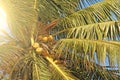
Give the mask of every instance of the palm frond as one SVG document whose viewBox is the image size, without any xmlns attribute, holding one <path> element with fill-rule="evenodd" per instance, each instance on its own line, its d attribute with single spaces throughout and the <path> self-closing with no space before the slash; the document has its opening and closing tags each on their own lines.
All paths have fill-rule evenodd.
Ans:
<svg viewBox="0 0 120 80">
<path fill-rule="evenodd" d="M 119 54 L 120 50 L 119 52 L 120 48 L 119 50 L 120 46 L 119 48 L 120 42 L 118 41 L 104 41 L 96 40 L 80 39 L 61 39 L 56 45 L 54 49 L 55 50 L 61 54 L 59 55 L 64 54 L 67 59 L 70 55 L 70 60 L 74 61 L 75 60 L 79 60 L 80 57 L 82 57 L 86 59 L 86 58 L 91 61 L 95 61 L 96 63 L 95 59 L 95 55 L 94 57 L 95 53 L 96 53 L 98 64 L 105 65 L 105 61 L 107 54 L 110 57 L 109 60 L 111 66 L 118 65 L 120 65 L 119 62 L 120 61 L 119 59 L 120 55 Z"/>
<path fill-rule="evenodd" d="M 104 79 L 116 80 L 120 79 L 120 76 L 115 74 L 111 69 L 111 71 L 102 66 L 99 65 L 93 62 L 87 61 L 89 63 L 85 64 L 84 58 L 80 57 L 79 65 L 77 65 L 73 64 L 77 62 L 76 61 L 74 62 L 73 62 L 72 66 L 69 66 L 68 64 L 69 69 L 71 69 L 72 70 L 74 75 L 75 75 L 79 78 L 83 80 L 91 80 L 89 79 L 93 80 L 91 79 L 95 80 Z M 70 64 L 72 63 L 67 63 Z"/>
<path fill-rule="evenodd" d="M 11 75 L 11 79 L 15 80 L 19 78 L 23 80 L 27 80 L 31 79 L 36 80 L 49 80 L 51 76 L 50 72 L 49 74 L 49 69 L 46 61 L 41 57 L 33 57 L 32 54 L 31 55 L 27 55 L 20 59 L 15 65 L 12 70 Z"/>
<path fill-rule="evenodd" d="M 75 12 L 75 10 L 79 2 L 79 0 L 68 0 L 70 1 L 66 0 L 39 0 L 40 4 L 39 2 L 39 16 L 41 19 L 41 21 L 48 23 L 46 22 L 51 21 L 57 18 L 63 17 L 74 12 Z"/>
<path fill-rule="evenodd" d="M 54 34 L 54 31 L 53 34 L 54 35 L 58 35 L 56 36 L 63 35 L 64 35 L 63 38 L 75 38 L 86 39 L 84 38 L 89 39 L 93 39 L 98 40 L 96 39 L 103 40 L 101 39 L 107 40 L 111 39 L 112 40 L 119 40 L 119 35 L 120 37 L 119 31 L 120 33 L 119 28 L 120 21 L 107 21 L 109 22 L 105 22 L 90 24 L 78 27 L 68 28 L 65 29 L 60 31 L 58 29 L 57 33 Z M 61 37 L 62 39 L 62 36 Z"/>
<path fill-rule="evenodd" d="M 51 59 L 52 58 L 46 57 L 46 59 L 50 62 L 50 65 L 52 65 L 50 67 L 52 67 L 50 68 L 52 72 L 52 77 L 51 80 L 79 80 L 74 76 L 72 74 L 71 75 L 69 70 L 63 66 L 60 66 L 60 65 L 55 64 L 55 62 Z M 51 68 L 52 68 L 52 69 Z M 56 73 L 56 74 L 55 73 Z"/>
<path fill-rule="evenodd" d="M 37 17 L 37 13 L 35 11 L 34 6 L 35 0 L 29 1 L 30 0 L 23 1 L 17 0 L 19 1 L 9 0 L 10 1 L 6 0 L 4 1 L 0 1 L 0 3 L 2 7 L 5 11 L 7 15 L 7 21 L 10 31 L 10 33 L 15 40 L 19 42 L 23 45 L 26 46 L 24 45 L 28 46 L 30 42 L 30 39 L 29 39 L 31 35 L 32 33 L 33 35 L 33 31 L 36 26 Z"/>
<path fill-rule="evenodd" d="M 11 73 L 10 72 L 12 68 L 16 62 L 18 59 L 19 61 L 19 58 L 24 56 L 26 52 L 27 51 L 23 51 L 25 50 L 15 45 L 7 44 L 3 43 L 5 44 L 1 44 L 0 47 L 0 58 L 2 67 L 1 65 L 0 67 L 1 69 L 6 71 L 7 73 Z M 9 70 L 9 71 L 8 72 L 8 70 Z"/>
<path fill-rule="evenodd" d="M 73 14 L 70 15 L 62 19 L 61 18 L 61 22 L 60 20 L 57 27 L 56 25 L 54 28 L 60 31 L 60 30 L 65 29 L 71 27 L 76 27 L 85 25 L 94 23 L 103 22 L 114 20 L 119 20 L 120 16 L 119 15 L 119 11 L 120 13 L 119 8 L 120 8 L 119 1 L 114 2 L 112 1 L 102 1 L 104 2 L 100 2 L 90 6 L 86 8 L 73 13 Z M 59 27 L 60 26 L 62 27 Z"/>
</svg>

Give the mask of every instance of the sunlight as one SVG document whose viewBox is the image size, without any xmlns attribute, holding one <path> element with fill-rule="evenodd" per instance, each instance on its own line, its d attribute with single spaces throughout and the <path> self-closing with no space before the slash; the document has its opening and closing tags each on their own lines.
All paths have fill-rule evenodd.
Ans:
<svg viewBox="0 0 120 80">
<path fill-rule="evenodd" d="M 7 28 L 7 26 L 6 15 L 5 11 L 1 8 L 0 9 L 0 31 L 8 29 Z"/>
</svg>

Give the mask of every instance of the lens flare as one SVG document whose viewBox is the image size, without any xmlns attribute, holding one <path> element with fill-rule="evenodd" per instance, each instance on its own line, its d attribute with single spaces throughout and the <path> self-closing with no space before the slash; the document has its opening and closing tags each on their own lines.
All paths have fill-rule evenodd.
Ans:
<svg viewBox="0 0 120 80">
<path fill-rule="evenodd" d="M 6 17 L 6 15 L 5 11 L 1 8 L 0 9 L 0 17 Z"/>
<path fill-rule="evenodd" d="M 7 24 L 6 18 L 6 14 L 4 10 L 1 8 L 0 9 L 0 32 L 2 30 L 6 30 Z"/>
</svg>

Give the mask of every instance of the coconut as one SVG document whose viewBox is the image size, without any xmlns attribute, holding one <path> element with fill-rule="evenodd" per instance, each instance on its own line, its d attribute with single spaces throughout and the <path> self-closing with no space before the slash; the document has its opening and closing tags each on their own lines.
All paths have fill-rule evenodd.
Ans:
<svg viewBox="0 0 120 80">
<path fill-rule="evenodd" d="M 42 47 L 38 47 L 36 50 L 37 53 L 42 53 L 43 52 L 43 48 Z"/>
<path fill-rule="evenodd" d="M 48 40 L 48 37 L 43 37 L 42 41 L 43 40 L 45 42 L 49 41 Z"/>
<path fill-rule="evenodd" d="M 52 41 L 53 40 L 53 36 L 51 35 L 49 35 L 48 38 L 49 41 Z"/>
<path fill-rule="evenodd" d="M 32 46 L 34 47 L 32 48 L 38 48 L 39 47 L 39 43 L 35 42 Z"/>
</svg>

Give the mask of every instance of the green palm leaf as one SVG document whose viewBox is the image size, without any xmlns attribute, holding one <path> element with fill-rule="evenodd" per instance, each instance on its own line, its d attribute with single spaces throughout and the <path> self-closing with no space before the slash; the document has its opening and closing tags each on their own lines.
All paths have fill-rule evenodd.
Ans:
<svg viewBox="0 0 120 80">
<path fill-rule="evenodd" d="M 20 57 L 23 57 L 26 52 L 27 51 L 23 51 L 25 50 L 21 48 L 14 45 L 8 44 L 4 44 L 0 45 L 0 51 L 1 49 L 0 54 L 0 58 L 2 67 L 1 65 L 0 68 L 1 66 L 4 71 L 5 69 L 7 73 L 10 73 L 12 68 L 17 60 L 19 60 Z"/>
<path fill-rule="evenodd" d="M 86 39 L 84 38 L 89 39 L 93 39 L 98 40 L 96 39 L 103 40 L 101 39 L 107 40 L 112 39 L 113 40 L 117 40 L 119 37 L 119 21 L 107 21 L 109 22 L 104 22 L 92 24 L 90 24 L 82 26 L 70 28 L 67 28 L 58 32 L 52 35 L 58 35 L 58 36 L 63 34 L 63 35 L 67 37 L 65 38 L 75 38 Z"/>
<path fill-rule="evenodd" d="M 41 19 L 41 21 L 48 23 L 46 22 L 51 21 L 57 18 L 59 18 L 72 13 L 75 12 L 75 7 L 76 9 L 78 2 L 79 4 L 79 0 L 73 0 L 75 1 L 71 0 L 60 0 L 62 1 L 56 0 L 50 0 L 52 1 L 46 0 L 39 0 L 40 4 L 39 2 L 39 9 L 38 13 L 39 11 L 39 16 Z"/>
<path fill-rule="evenodd" d="M 50 67 L 52 72 L 52 76 L 51 80 L 80 80 L 74 76 L 71 74 L 70 75 L 70 71 L 66 68 L 64 66 L 55 64 L 55 63 L 51 58 L 47 57 L 46 58 L 51 64 L 50 63 L 51 66 Z M 57 74 L 54 74 L 55 73 Z"/>
<path fill-rule="evenodd" d="M 74 61 L 79 59 L 81 57 L 85 58 L 86 60 L 86 58 L 91 61 L 92 59 L 93 61 L 95 57 L 94 56 L 96 51 L 96 53 L 98 61 L 98 63 L 103 65 L 104 63 L 105 65 L 105 59 L 107 55 L 110 57 L 110 65 L 114 66 L 115 64 L 116 66 L 116 62 L 119 66 L 120 65 L 119 62 L 120 61 L 119 58 L 120 57 L 119 52 L 120 48 L 119 50 L 120 46 L 119 48 L 120 42 L 118 41 L 103 41 L 97 40 L 81 39 L 61 39 L 56 45 L 54 49 L 55 50 L 61 54 L 64 54 L 66 57 L 67 59 L 69 55 L 71 56 L 71 60 L 75 60 Z"/>
<path fill-rule="evenodd" d="M 119 5 L 119 1 L 111 2 L 113 1 L 104 1 L 102 2 L 97 3 L 93 5 L 90 5 L 92 6 L 86 8 L 73 13 L 73 14 L 70 15 L 62 19 L 61 18 L 61 22 L 60 20 L 57 28 L 57 26 L 53 28 L 55 28 L 55 29 L 60 31 L 61 30 L 71 27 L 77 27 L 85 25 L 94 23 L 103 22 L 114 20 L 115 16 L 114 18 L 113 13 L 117 18 L 118 20 L 120 16 L 119 15 L 119 10 L 120 6 Z M 60 26 L 62 27 L 59 27 Z"/>
<path fill-rule="evenodd" d="M 12 69 L 11 74 L 11 79 L 15 80 L 19 78 L 23 80 L 33 79 L 34 80 L 46 80 L 50 79 L 51 75 L 50 74 L 49 69 L 47 65 L 47 62 L 41 57 L 33 57 L 32 54 L 31 55 L 27 55 L 22 58 L 16 62 L 16 63 Z"/>
</svg>

